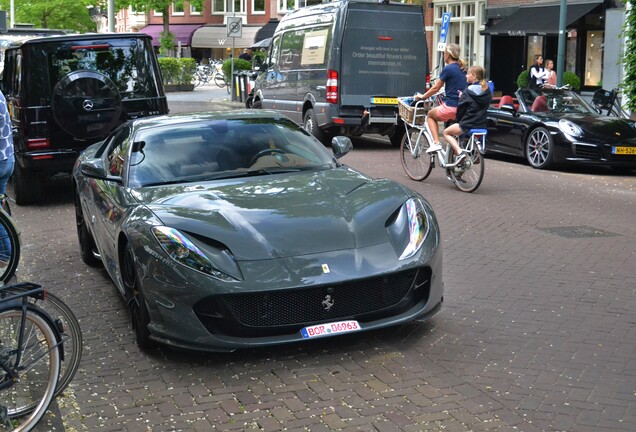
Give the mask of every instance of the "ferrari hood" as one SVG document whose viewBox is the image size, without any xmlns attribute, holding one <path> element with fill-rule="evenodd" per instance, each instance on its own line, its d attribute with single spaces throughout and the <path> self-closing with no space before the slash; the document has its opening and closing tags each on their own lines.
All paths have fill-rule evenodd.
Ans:
<svg viewBox="0 0 636 432">
<path fill-rule="evenodd" d="M 389 241 L 385 227 L 392 214 L 407 200 L 407 194 L 398 184 L 387 180 L 374 180 L 350 169 L 343 168 L 317 172 L 264 176 L 155 188 L 146 191 L 138 190 L 140 199 L 165 225 L 213 242 L 219 242 L 227 246 L 238 260 L 254 260 L 278 258 L 365 247 Z"/>
</svg>

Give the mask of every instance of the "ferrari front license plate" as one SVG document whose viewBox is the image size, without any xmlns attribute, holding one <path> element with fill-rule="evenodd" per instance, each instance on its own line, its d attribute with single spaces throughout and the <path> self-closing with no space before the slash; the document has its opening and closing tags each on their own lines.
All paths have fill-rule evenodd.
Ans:
<svg viewBox="0 0 636 432">
<path fill-rule="evenodd" d="M 398 102 L 397 98 L 385 97 L 372 97 L 371 99 L 371 103 L 379 105 L 396 105 L 399 103 Z"/>
<path fill-rule="evenodd" d="M 636 147 L 630 147 L 614 146 L 612 149 L 612 154 L 623 155 L 636 155 Z"/>
<path fill-rule="evenodd" d="M 354 320 L 349 320 L 347 321 L 343 321 L 309 326 L 301 329 L 301 334 L 303 338 L 308 338 L 328 336 L 361 330 L 359 323 Z"/>
</svg>

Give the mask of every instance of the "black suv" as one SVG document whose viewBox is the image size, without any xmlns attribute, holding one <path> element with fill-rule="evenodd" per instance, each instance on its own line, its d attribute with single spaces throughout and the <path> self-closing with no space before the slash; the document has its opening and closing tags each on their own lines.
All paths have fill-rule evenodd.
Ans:
<svg viewBox="0 0 636 432">
<path fill-rule="evenodd" d="M 149 36 L 137 33 L 117 34 L 88 34 L 42 37 L 13 44 L 7 48 L 2 76 L 2 90 L 7 100 L 13 124 L 16 163 L 12 179 L 17 204 L 36 203 L 41 197 L 43 184 L 50 175 L 61 172 L 70 172 L 79 153 L 89 145 L 102 139 L 121 123 L 138 117 L 167 114 L 168 108 L 156 57 Z"/>
</svg>

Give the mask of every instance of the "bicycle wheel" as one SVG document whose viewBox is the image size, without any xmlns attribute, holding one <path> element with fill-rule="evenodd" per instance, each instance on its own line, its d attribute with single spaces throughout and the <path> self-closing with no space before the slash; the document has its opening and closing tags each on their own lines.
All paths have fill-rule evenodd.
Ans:
<svg viewBox="0 0 636 432">
<path fill-rule="evenodd" d="M 20 233 L 16 225 L 7 213 L 2 210 L 0 213 L 0 282 L 6 283 L 14 276 L 20 257 Z"/>
<path fill-rule="evenodd" d="M 471 145 L 472 148 L 462 162 L 449 170 L 453 182 L 457 188 L 461 191 L 470 193 L 476 190 L 481 184 L 485 171 L 485 161 L 478 149 L 476 145 Z M 459 144 L 462 149 L 466 149 L 470 139 L 465 138 L 460 140 Z"/>
<path fill-rule="evenodd" d="M 223 74 L 218 73 L 214 75 L 214 82 L 218 87 L 222 88 L 227 85 L 226 84 Z"/>
<path fill-rule="evenodd" d="M 57 348 L 57 340 L 52 325 L 39 310 L 35 305 L 27 305 L 24 332 L 24 337 L 21 344 L 19 338 L 23 313 L 22 308 L 13 306 L 0 312 L 0 362 L 12 368 L 17 367 L 18 379 L 10 386 L 0 390 L 0 402 L 6 408 L 9 419 L 19 424 L 13 431 L 28 431 L 32 429 L 45 413 L 53 397 L 59 374 L 61 359 L 60 352 Z M 3 370 L 0 374 L 0 383 L 5 382 L 9 379 L 8 373 Z M 19 364 L 15 364 L 19 356 Z"/>
<path fill-rule="evenodd" d="M 200 74 L 197 72 L 196 71 L 193 75 L 192 83 L 193 83 L 195 87 L 198 87 L 202 85 L 203 83 Z"/>
<path fill-rule="evenodd" d="M 402 165 L 405 172 L 411 179 L 421 181 L 427 178 L 432 170 L 432 156 L 426 153 L 426 149 L 430 146 L 425 134 L 420 135 L 420 131 L 416 128 L 409 128 L 402 138 L 400 148 Z"/>
<path fill-rule="evenodd" d="M 51 318 L 55 320 L 61 320 L 64 331 L 62 338 L 63 342 L 64 358 L 61 363 L 59 379 L 56 387 L 54 397 L 59 396 L 68 386 L 74 377 L 79 368 L 82 356 L 83 346 L 83 339 L 80 325 L 75 315 L 63 300 L 49 291 L 47 291 L 45 300 L 41 301 L 29 298 L 29 300 L 48 313 Z M 30 287 L 11 286 L 6 288 L 1 292 L 8 294 L 15 294 L 29 290 Z"/>
</svg>

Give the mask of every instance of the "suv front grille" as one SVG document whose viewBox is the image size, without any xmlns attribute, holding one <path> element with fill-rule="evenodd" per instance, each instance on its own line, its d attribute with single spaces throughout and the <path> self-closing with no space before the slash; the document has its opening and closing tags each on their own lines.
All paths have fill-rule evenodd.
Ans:
<svg viewBox="0 0 636 432">
<path fill-rule="evenodd" d="M 313 323 L 344 319 L 373 320 L 395 315 L 408 309 L 420 301 L 427 300 L 429 295 L 431 272 L 428 267 L 393 274 L 343 283 L 317 286 L 306 288 L 296 288 L 277 291 L 242 294 L 231 294 L 210 297 L 198 303 L 194 308 L 195 313 L 210 332 L 247 337 L 283 334 L 298 331 L 301 327 Z M 334 304 L 328 307 L 329 302 Z"/>
</svg>

